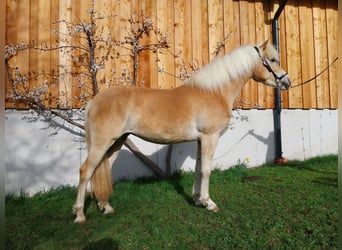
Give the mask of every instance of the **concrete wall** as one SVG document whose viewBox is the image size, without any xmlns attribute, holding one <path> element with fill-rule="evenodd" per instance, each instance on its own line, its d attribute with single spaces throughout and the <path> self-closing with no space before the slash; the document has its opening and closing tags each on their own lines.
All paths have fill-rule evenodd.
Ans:
<svg viewBox="0 0 342 250">
<path fill-rule="evenodd" d="M 24 192 L 30 195 L 37 192 L 61 185 L 77 185 L 78 179 L 78 170 L 86 155 L 85 145 L 82 131 L 57 118 L 54 129 L 50 127 L 33 113 L 29 111 L 21 111 L 7 110 L 5 114 L 6 118 L 5 142 L 6 148 L 5 167 L 6 171 L 5 181 L 6 193 L 17 193 Z M 274 146 L 273 117 L 272 110 L 240 110 L 235 112 L 230 127 L 221 138 L 214 157 L 213 168 L 225 169 L 249 158 L 248 166 L 253 167 L 274 160 Z M 282 126 L 283 156 L 289 159 L 306 159 L 314 156 L 337 153 L 338 115 L 337 110 L 282 110 Z M 145 166 L 127 149 L 123 148 L 113 168 L 113 180 L 153 175 L 152 171 Z M 173 170 L 193 171 L 196 157 L 196 143 L 191 142 L 174 145 L 171 163 Z M 167 149 L 166 145 L 159 145 L 146 142 L 131 135 L 130 137 L 143 152 L 164 169 Z"/>
</svg>

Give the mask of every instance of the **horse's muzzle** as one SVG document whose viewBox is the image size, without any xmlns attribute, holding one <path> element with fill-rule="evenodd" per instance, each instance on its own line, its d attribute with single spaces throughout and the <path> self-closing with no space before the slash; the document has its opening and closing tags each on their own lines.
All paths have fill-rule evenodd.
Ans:
<svg viewBox="0 0 342 250">
<path fill-rule="evenodd" d="M 278 86 L 279 86 L 281 90 L 288 90 L 291 86 L 291 82 L 290 77 L 286 74 L 285 74 L 281 76 L 278 82 Z"/>
</svg>

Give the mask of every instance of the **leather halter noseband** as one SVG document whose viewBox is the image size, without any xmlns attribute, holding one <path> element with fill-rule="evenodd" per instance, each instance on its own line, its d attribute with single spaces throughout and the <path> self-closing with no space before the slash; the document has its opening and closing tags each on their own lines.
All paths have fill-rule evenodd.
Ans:
<svg viewBox="0 0 342 250">
<path fill-rule="evenodd" d="M 274 77 L 277 83 L 278 86 L 280 82 L 285 76 L 289 75 L 286 72 L 280 76 L 279 76 L 274 72 L 267 59 L 262 57 L 260 53 L 260 52 L 259 48 L 255 46 L 254 48 L 257 52 L 259 56 L 262 61 L 263 65 Z"/>
</svg>

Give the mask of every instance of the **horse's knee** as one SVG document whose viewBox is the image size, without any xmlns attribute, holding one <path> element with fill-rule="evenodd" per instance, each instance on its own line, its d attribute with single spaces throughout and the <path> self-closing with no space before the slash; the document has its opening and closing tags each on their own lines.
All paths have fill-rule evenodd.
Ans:
<svg viewBox="0 0 342 250">
<path fill-rule="evenodd" d="M 80 176 L 80 180 L 85 180 L 87 176 L 87 169 L 88 169 L 86 165 L 84 164 L 80 167 L 79 172 Z"/>
<path fill-rule="evenodd" d="M 202 169 L 201 172 L 201 176 L 205 178 L 206 178 L 210 177 L 211 173 L 211 170 L 210 169 L 206 170 L 208 169 Z"/>
<path fill-rule="evenodd" d="M 73 214 L 77 215 L 79 211 L 83 211 L 83 206 L 81 205 L 77 205 L 77 203 L 75 203 L 72 208 L 72 210 Z"/>
<path fill-rule="evenodd" d="M 86 160 L 82 166 L 81 166 L 79 170 L 80 178 L 80 182 L 87 181 L 90 179 L 94 171 L 94 169 L 90 168 L 89 167 L 89 163 L 88 165 Z"/>
</svg>

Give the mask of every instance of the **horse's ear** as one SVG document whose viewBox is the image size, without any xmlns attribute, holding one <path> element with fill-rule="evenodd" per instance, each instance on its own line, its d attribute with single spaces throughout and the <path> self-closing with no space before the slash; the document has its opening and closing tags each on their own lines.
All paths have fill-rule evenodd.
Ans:
<svg viewBox="0 0 342 250">
<path fill-rule="evenodd" d="M 258 44 L 257 47 L 261 49 L 261 50 L 265 50 L 269 40 L 268 38 L 267 40 L 263 42 Z"/>
</svg>

